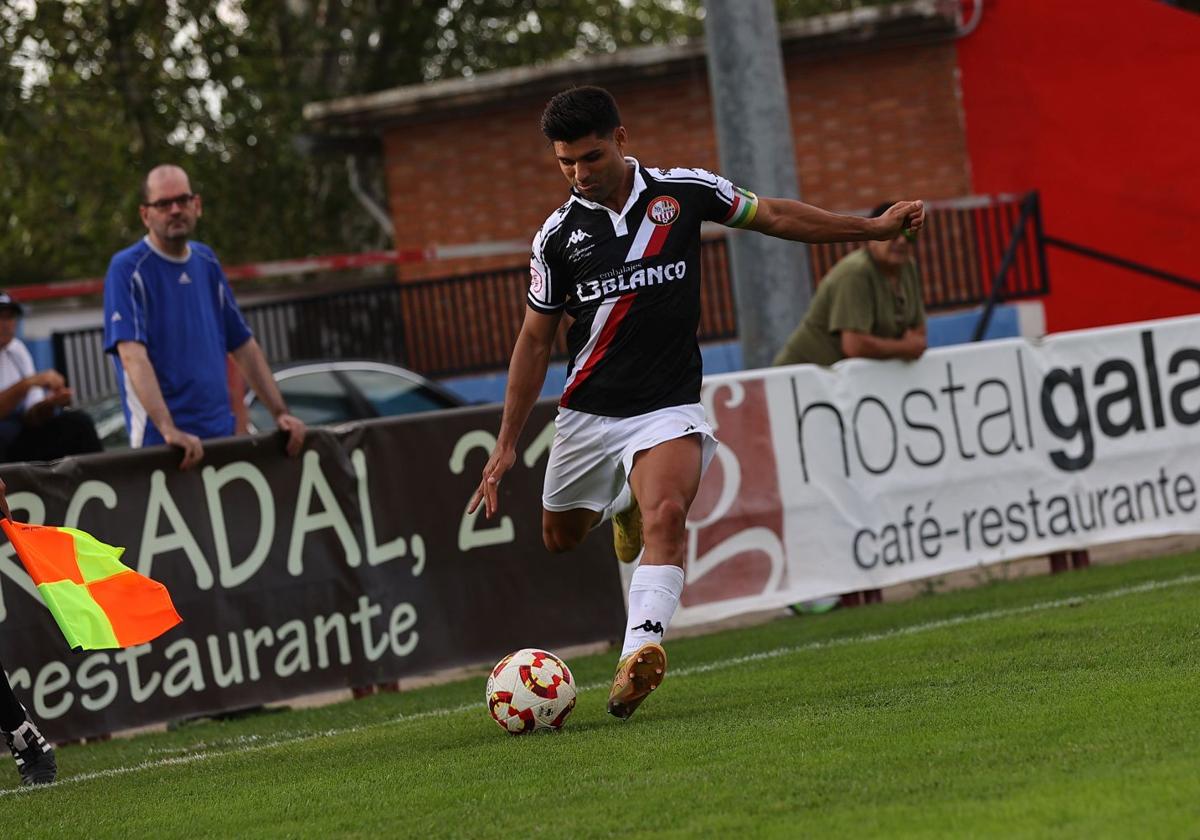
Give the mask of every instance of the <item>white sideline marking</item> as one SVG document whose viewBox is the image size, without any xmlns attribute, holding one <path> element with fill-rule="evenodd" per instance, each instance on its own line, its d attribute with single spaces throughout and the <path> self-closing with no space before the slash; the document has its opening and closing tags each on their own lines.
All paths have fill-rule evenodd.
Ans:
<svg viewBox="0 0 1200 840">
<path fill-rule="evenodd" d="M 1200 575 L 1186 575 L 1174 578 L 1154 581 L 1092 594 L 1074 596 L 1017 607 L 961 615 L 877 632 L 811 642 L 764 651 L 671 670 L 672 679 L 689 676 L 804 652 L 878 641 L 973 623 L 1108 600 L 1200 582 Z M 318 738 L 340 736 L 432 717 L 443 717 L 477 709 L 479 704 L 471 703 L 420 712 L 356 726 L 303 733 L 281 733 L 271 737 L 251 735 L 234 737 L 221 743 L 239 745 L 234 749 L 214 749 L 150 760 L 131 765 L 87 772 L 63 778 L 51 785 L 6 789 L 0 789 L 0 797 L 62 787 L 71 784 L 125 775 L 139 771 L 188 764 L 300 743 Z M 579 687 L 581 692 L 608 688 L 610 683 L 606 681 Z M 185 749 L 203 748 L 205 744 L 201 742 Z"/>
</svg>

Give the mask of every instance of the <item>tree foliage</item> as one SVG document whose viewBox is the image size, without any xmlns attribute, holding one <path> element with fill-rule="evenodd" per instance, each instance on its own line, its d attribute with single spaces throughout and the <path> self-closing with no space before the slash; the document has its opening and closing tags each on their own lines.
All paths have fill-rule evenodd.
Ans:
<svg viewBox="0 0 1200 840">
<path fill-rule="evenodd" d="M 206 203 L 202 234 L 230 263 L 380 246 L 385 235 L 350 196 L 344 160 L 306 157 L 295 139 L 306 130 L 300 111 L 307 102 L 651 43 L 662 43 L 703 35 L 703 0 L 182 0 L 12 0 L 0 4 L 0 284 L 9 285 L 102 274 L 111 254 L 143 234 L 136 212 L 140 178 L 154 164 L 173 161 L 185 167 Z M 874 3 L 882 0 L 776 0 L 784 17 Z"/>
</svg>

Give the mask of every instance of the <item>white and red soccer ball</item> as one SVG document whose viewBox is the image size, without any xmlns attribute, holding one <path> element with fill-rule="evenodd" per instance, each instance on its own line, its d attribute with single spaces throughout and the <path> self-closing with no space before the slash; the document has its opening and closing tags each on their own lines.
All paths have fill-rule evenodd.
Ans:
<svg viewBox="0 0 1200 840">
<path fill-rule="evenodd" d="M 487 680 L 485 697 L 489 713 L 499 726 L 512 734 L 523 734 L 543 729 L 558 730 L 575 706 L 577 693 L 574 679 L 566 664 L 553 654 L 543 650 L 526 648 L 507 655 L 496 664 Z"/>
</svg>

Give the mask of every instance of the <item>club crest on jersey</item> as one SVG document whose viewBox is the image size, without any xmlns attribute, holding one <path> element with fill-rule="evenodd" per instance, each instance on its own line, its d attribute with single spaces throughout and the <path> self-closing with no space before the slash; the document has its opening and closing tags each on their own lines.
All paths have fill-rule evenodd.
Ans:
<svg viewBox="0 0 1200 840">
<path fill-rule="evenodd" d="M 672 196 L 661 196 L 650 203 L 647 209 L 647 218 L 656 225 L 670 225 L 677 219 L 680 213 L 680 205 Z"/>
</svg>

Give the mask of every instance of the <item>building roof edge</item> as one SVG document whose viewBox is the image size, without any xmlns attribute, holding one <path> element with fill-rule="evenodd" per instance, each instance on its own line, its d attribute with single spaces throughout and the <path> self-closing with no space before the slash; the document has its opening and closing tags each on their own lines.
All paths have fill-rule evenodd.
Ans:
<svg viewBox="0 0 1200 840">
<path fill-rule="evenodd" d="M 305 104 L 302 115 L 317 131 L 374 130 L 384 125 L 423 118 L 440 112 L 469 110 L 522 96 L 548 95 L 570 84 L 596 84 L 636 78 L 643 79 L 675 75 L 703 63 L 706 53 L 704 39 L 693 39 L 674 44 L 629 48 L 606 54 L 561 59 L 534 66 L 503 69 L 465 78 L 447 79 Z M 904 0 L 887 5 L 871 6 L 795 20 L 780 26 L 780 40 L 786 56 L 802 51 L 810 55 L 944 40 L 954 37 L 956 23 L 946 4 L 935 0 Z"/>
</svg>

